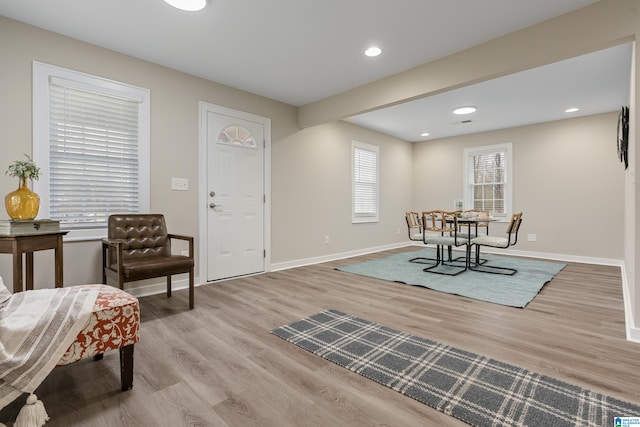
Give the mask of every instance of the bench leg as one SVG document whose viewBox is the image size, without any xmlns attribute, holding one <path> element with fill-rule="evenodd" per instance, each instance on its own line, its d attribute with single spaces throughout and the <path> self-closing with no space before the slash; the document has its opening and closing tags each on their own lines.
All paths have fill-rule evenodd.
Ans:
<svg viewBox="0 0 640 427">
<path fill-rule="evenodd" d="M 133 385 L 134 346 L 134 344 L 130 344 L 119 349 L 120 355 L 121 383 L 121 390 L 126 391 L 131 389 Z"/>
</svg>

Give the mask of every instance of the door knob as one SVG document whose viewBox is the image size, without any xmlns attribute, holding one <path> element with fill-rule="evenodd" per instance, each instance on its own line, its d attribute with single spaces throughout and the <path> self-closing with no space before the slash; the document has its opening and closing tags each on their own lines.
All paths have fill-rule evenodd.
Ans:
<svg viewBox="0 0 640 427">
<path fill-rule="evenodd" d="M 210 203 L 209 206 L 209 207 L 213 209 L 217 207 L 222 207 L 222 205 L 219 205 L 214 203 Z"/>
</svg>

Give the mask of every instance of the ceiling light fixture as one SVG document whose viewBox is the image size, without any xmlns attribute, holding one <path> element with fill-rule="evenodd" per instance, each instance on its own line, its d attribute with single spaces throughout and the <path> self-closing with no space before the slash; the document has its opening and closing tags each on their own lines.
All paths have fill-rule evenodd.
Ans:
<svg viewBox="0 0 640 427">
<path fill-rule="evenodd" d="M 566 113 L 571 113 L 579 111 L 579 108 L 575 107 L 572 107 L 565 110 Z"/>
<path fill-rule="evenodd" d="M 422 138 L 423 137 L 426 137 L 430 135 L 428 132 L 425 132 L 421 133 Z"/>
<path fill-rule="evenodd" d="M 207 0 L 163 0 L 168 4 L 172 6 L 181 10 L 188 11 L 198 11 L 202 10 L 206 6 Z"/>
<path fill-rule="evenodd" d="M 370 57 L 374 57 L 378 56 L 382 53 L 382 49 L 378 47 L 374 46 L 370 47 L 365 50 L 365 55 Z"/>
<path fill-rule="evenodd" d="M 453 110 L 453 113 L 457 115 L 462 115 L 469 114 L 473 113 L 477 111 L 476 107 L 470 106 L 465 106 L 463 107 L 459 107 Z"/>
</svg>

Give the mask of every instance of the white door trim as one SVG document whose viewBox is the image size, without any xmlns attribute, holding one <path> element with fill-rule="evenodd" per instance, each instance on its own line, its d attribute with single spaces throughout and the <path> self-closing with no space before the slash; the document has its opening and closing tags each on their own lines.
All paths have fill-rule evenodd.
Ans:
<svg viewBox="0 0 640 427">
<path fill-rule="evenodd" d="M 264 205 L 264 245 L 266 252 L 264 263 L 265 272 L 271 271 L 271 179 L 271 120 L 264 117 L 201 101 L 199 105 L 199 137 L 198 164 L 199 176 L 198 189 L 199 193 L 198 198 L 199 237 L 198 252 L 198 270 L 200 278 L 205 284 L 208 276 L 207 267 L 207 215 L 208 211 L 207 176 L 208 143 L 207 138 L 207 116 L 209 112 L 227 115 L 263 124 L 265 144 L 264 149 L 264 189 L 266 199 Z"/>
</svg>

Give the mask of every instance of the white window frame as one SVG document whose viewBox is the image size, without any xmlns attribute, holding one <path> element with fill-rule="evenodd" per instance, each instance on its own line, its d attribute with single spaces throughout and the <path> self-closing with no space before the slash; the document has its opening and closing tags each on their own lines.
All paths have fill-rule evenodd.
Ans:
<svg viewBox="0 0 640 427">
<path fill-rule="evenodd" d="M 377 146 L 358 141 L 352 140 L 352 159 L 351 163 L 352 167 L 352 223 L 366 223 L 379 222 L 379 217 L 380 193 L 379 189 L 380 185 L 380 162 L 379 147 Z M 375 212 L 366 214 L 356 212 L 356 177 L 357 173 L 356 168 L 356 150 L 362 150 L 375 153 L 376 163 L 375 202 Z"/>
<path fill-rule="evenodd" d="M 75 87 L 115 96 L 138 100 L 139 104 L 138 164 L 139 182 L 139 213 L 149 212 L 150 206 L 150 90 L 52 65 L 33 61 L 33 159 L 41 169 L 41 178 L 34 183 L 34 191 L 39 194 L 41 201 L 38 218 L 48 218 L 50 197 L 49 192 L 50 161 L 49 154 L 50 137 L 49 110 L 50 103 L 49 86 L 50 79 L 62 79 L 72 83 Z M 70 230 L 64 240 L 94 240 L 106 237 L 106 225 L 97 227 Z"/>
<path fill-rule="evenodd" d="M 473 209 L 473 193 L 472 189 L 473 185 L 473 156 L 479 154 L 501 152 L 505 153 L 505 181 L 505 198 L 504 202 L 505 214 L 494 214 L 494 217 L 506 220 L 510 218 L 512 211 L 512 198 L 513 184 L 512 173 L 513 169 L 512 152 L 512 142 L 506 143 L 468 148 L 463 150 L 463 180 L 464 186 L 463 191 L 464 209 Z"/>
</svg>

